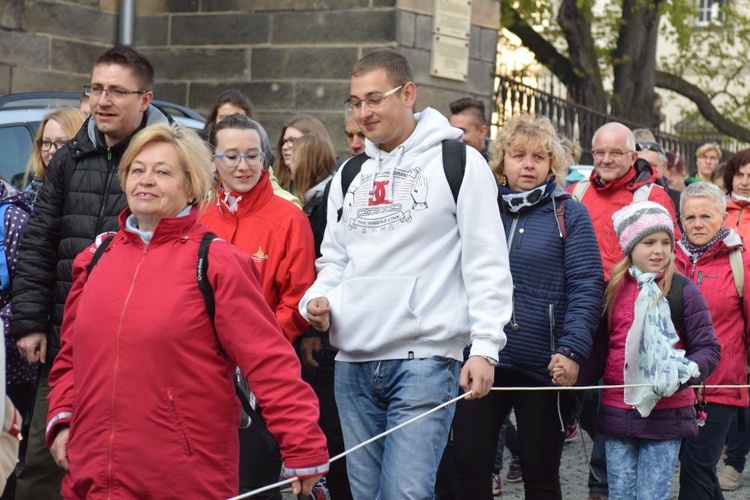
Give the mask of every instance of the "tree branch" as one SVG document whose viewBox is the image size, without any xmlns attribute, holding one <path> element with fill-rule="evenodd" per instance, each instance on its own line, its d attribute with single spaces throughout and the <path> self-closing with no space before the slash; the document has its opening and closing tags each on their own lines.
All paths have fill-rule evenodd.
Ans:
<svg viewBox="0 0 750 500">
<path fill-rule="evenodd" d="M 721 132 L 728 135 L 745 142 L 750 142 L 750 130 L 735 123 L 725 118 L 715 107 L 705 92 L 696 86 L 678 76 L 657 70 L 655 73 L 655 83 L 657 87 L 673 91 L 691 100 L 697 107 L 702 116 L 705 118 Z"/>
</svg>

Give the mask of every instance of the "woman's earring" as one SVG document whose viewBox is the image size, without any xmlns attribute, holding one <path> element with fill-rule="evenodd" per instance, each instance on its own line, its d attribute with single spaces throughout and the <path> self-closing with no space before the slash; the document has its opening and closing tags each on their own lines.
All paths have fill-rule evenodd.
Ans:
<svg viewBox="0 0 750 500">
<path fill-rule="evenodd" d="M 507 186 L 507 177 L 504 176 L 503 179 L 502 184 L 503 186 Z"/>
</svg>

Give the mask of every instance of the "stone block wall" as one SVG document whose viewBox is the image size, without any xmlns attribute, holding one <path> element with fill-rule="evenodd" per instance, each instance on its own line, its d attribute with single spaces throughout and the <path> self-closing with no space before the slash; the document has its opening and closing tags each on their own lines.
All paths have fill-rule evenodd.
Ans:
<svg viewBox="0 0 750 500">
<path fill-rule="evenodd" d="M 369 50 L 385 46 L 397 48 L 411 60 L 418 89 L 417 109 L 430 105 L 448 114 L 448 102 L 469 94 L 490 104 L 492 99 L 500 0 L 473 0 L 468 82 L 458 82 L 429 76 L 433 0 L 137 0 L 134 46 L 148 55 L 156 70 L 156 97 L 185 105 L 206 115 L 220 91 L 234 87 L 251 96 L 258 117 L 275 141 L 280 125 L 296 113 L 310 113 L 327 125 L 339 152 L 347 150 L 342 131 L 343 101 L 348 95 L 348 75 L 356 60 Z M 117 42 L 119 0 L 3 0 L 0 4 L 0 94 L 33 91 L 78 91 L 86 81 L 96 56 Z"/>
</svg>

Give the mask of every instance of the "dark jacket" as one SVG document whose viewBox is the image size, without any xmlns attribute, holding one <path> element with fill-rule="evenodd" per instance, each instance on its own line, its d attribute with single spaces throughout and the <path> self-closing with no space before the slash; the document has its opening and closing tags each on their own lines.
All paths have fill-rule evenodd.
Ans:
<svg viewBox="0 0 750 500">
<path fill-rule="evenodd" d="M 640 413 L 624 402 L 624 390 L 620 389 L 604 389 L 595 431 L 604 435 L 653 439 L 676 439 L 695 436 L 698 432 L 696 413 L 693 405 L 695 397 L 692 389 L 686 388 L 660 400 L 647 418 L 641 417 Z M 600 328 L 595 340 L 590 364 L 603 372 L 605 385 L 622 385 L 624 381 L 624 357 L 625 343 L 634 318 L 636 300 L 639 292 L 637 282 L 631 275 L 627 274 L 618 290 L 614 303 L 609 327 Z M 720 357 L 720 348 L 715 335 L 708 307 L 697 286 L 686 278 L 682 291 L 684 330 L 677 333 L 680 339 L 675 347 L 686 351 L 686 358 L 696 363 L 700 371 L 700 377 L 689 381 L 686 385 L 697 384 L 706 379 L 718 365 Z"/>
<path fill-rule="evenodd" d="M 509 248 L 510 267 L 514 285 L 513 315 L 511 321 L 504 329 L 507 336 L 507 345 L 499 352 L 499 367 L 518 371 L 547 385 L 552 385 L 547 367 L 553 354 L 560 352 L 580 364 L 589 356 L 593 334 L 600 318 L 604 279 L 597 243 L 590 217 L 585 207 L 558 188 L 551 199 L 515 214 L 503 210 L 503 221 Z M 555 208 L 563 201 L 566 240 L 564 249 Z"/>
<path fill-rule="evenodd" d="M 36 201 L 19 253 L 18 265 L 14 282 L 12 304 L 11 336 L 15 341 L 34 332 L 45 332 L 48 338 L 47 362 L 52 362 L 60 348 L 59 334 L 65 300 L 72 285 L 72 263 L 76 255 L 92 243 L 97 235 L 107 231 L 117 231 L 117 216 L 126 207 L 126 198 L 121 189 L 118 174 L 119 164 L 123 154 L 136 132 L 146 126 L 158 122 L 169 123 L 172 118 L 152 105 L 145 113 L 140 127 L 128 138 L 108 149 L 92 118 L 87 119 L 76 135 L 55 154 L 46 171 L 43 186 Z"/>
</svg>

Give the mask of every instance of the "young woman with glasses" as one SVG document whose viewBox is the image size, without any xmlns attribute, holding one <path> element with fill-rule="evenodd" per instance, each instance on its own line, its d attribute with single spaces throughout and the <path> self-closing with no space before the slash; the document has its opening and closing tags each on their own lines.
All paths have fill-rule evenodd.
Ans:
<svg viewBox="0 0 750 500">
<path fill-rule="evenodd" d="M 279 137 L 277 144 L 277 162 L 274 166 L 274 171 L 281 187 L 295 195 L 299 196 L 298 190 L 294 187 L 293 175 L 294 167 L 293 150 L 295 140 L 306 134 L 312 133 L 316 133 L 326 138 L 330 141 L 330 136 L 324 125 L 317 119 L 309 115 L 297 115 L 283 125 Z"/>
</svg>

